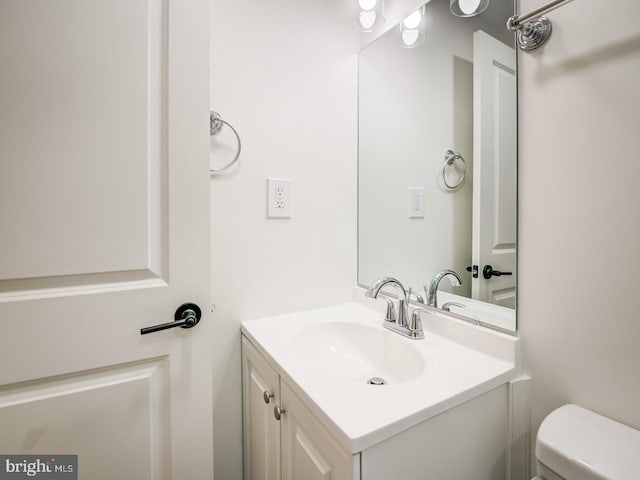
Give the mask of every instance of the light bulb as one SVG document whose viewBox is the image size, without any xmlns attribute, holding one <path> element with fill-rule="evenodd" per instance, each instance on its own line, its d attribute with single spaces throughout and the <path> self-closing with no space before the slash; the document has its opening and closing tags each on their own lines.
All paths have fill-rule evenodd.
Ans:
<svg viewBox="0 0 640 480">
<path fill-rule="evenodd" d="M 422 19 L 422 14 L 420 10 L 416 10 L 416 11 L 412 13 L 403 20 L 403 22 L 404 26 L 408 29 L 415 29 L 420 23 Z"/>
<path fill-rule="evenodd" d="M 402 33 L 402 40 L 403 44 L 407 47 L 411 47 L 415 45 L 419 37 L 419 31 L 414 29 L 410 30 L 403 30 Z"/>
<path fill-rule="evenodd" d="M 481 2 L 481 0 L 459 0 L 458 4 L 460 9 L 464 14 L 469 15 L 475 12 L 478 8 Z"/>
<path fill-rule="evenodd" d="M 374 25 L 376 21 L 377 15 L 376 11 L 361 11 L 359 15 L 359 21 L 362 28 L 366 31 L 371 29 Z"/>
<path fill-rule="evenodd" d="M 362 10 L 367 11 L 374 9 L 377 3 L 377 0 L 359 0 L 359 5 Z"/>
</svg>

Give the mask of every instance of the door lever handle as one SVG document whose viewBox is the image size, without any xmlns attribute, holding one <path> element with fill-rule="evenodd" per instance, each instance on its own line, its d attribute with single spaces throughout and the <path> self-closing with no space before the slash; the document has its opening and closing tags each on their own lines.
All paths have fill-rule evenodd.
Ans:
<svg viewBox="0 0 640 480">
<path fill-rule="evenodd" d="M 491 265 L 486 265 L 483 269 L 483 276 L 485 279 L 489 279 L 493 276 L 497 276 L 497 277 L 505 275 L 505 276 L 512 275 L 512 272 L 504 272 L 498 271 L 493 269 Z"/>
<path fill-rule="evenodd" d="M 471 272 L 473 278 L 478 278 L 478 265 L 471 265 L 466 267 L 466 271 Z"/>
<path fill-rule="evenodd" d="M 201 315 L 201 309 L 196 304 L 190 303 L 185 303 L 176 309 L 174 316 L 174 321 L 142 328 L 141 327 L 140 334 L 142 335 L 176 327 L 187 328 L 192 328 L 200 321 Z"/>
</svg>

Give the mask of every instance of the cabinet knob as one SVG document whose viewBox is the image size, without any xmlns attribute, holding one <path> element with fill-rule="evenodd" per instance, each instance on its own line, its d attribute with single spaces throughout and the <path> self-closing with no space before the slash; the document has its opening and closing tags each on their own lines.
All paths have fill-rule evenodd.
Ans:
<svg viewBox="0 0 640 480">
<path fill-rule="evenodd" d="M 276 405 L 274 408 L 274 415 L 276 419 L 276 420 L 280 420 L 282 416 L 286 411 L 286 410 Z"/>
<path fill-rule="evenodd" d="M 265 390 L 263 393 L 263 398 L 265 403 L 268 404 L 270 403 L 270 399 L 275 397 L 274 393 L 269 393 L 269 391 Z"/>
</svg>

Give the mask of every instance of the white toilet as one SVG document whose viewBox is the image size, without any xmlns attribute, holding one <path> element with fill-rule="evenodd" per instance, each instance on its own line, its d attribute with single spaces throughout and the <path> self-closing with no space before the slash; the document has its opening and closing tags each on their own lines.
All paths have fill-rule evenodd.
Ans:
<svg viewBox="0 0 640 480">
<path fill-rule="evenodd" d="M 555 410 L 545 418 L 538 431 L 536 445 L 536 452 L 538 475 L 534 479 L 541 480 L 640 480 L 640 431 L 634 429 L 575 405 L 569 404 Z"/>
</svg>

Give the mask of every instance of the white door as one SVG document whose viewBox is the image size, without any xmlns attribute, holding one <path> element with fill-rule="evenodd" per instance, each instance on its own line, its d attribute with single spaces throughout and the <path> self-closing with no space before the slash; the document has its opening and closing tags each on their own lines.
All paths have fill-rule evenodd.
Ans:
<svg viewBox="0 0 640 480">
<path fill-rule="evenodd" d="M 473 264 L 478 266 L 478 278 L 472 279 L 472 297 L 478 299 L 511 308 L 515 308 L 516 242 L 517 226 L 516 219 L 517 208 L 516 197 L 517 140 L 516 133 L 516 71 L 514 50 L 482 31 L 476 31 L 474 35 L 474 132 L 473 231 L 472 250 Z M 486 278 L 492 271 L 505 273 L 499 276 L 495 274 Z"/>
<path fill-rule="evenodd" d="M 211 338 L 214 334 L 209 301 L 208 48 L 208 2 L 204 0 L 1 0 L 0 9 L 0 295 L 0 454 L 78 454 L 79 479 L 211 479 L 213 475 L 212 445 Z M 141 336 L 141 327 L 172 321 L 177 306 L 190 301 L 202 307 L 202 320 L 192 329 L 175 328 Z"/>
</svg>

